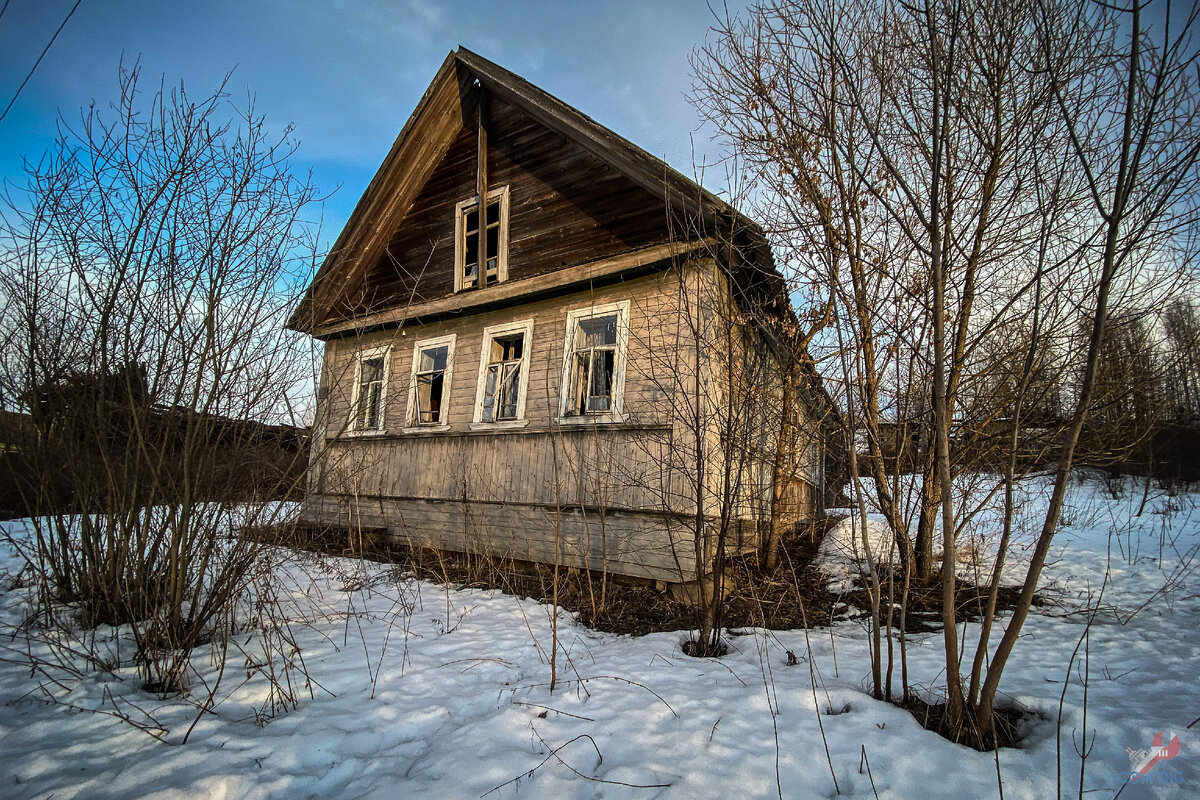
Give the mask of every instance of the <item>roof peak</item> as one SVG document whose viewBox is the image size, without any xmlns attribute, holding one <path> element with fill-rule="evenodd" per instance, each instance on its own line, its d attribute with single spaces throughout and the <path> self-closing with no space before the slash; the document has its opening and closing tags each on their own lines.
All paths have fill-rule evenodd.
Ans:
<svg viewBox="0 0 1200 800">
<path fill-rule="evenodd" d="M 460 45 L 446 56 L 351 215 L 287 326 L 300 330 L 310 330 L 330 313 L 339 295 L 361 278 L 366 266 L 393 230 L 433 165 L 464 123 L 462 116 L 470 77 L 486 90 L 567 139 L 687 217 L 708 222 L 720 222 L 722 228 L 732 223 L 763 243 L 764 252 L 769 253 L 760 229 L 713 193 L 623 137 L 525 79 Z"/>
</svg>

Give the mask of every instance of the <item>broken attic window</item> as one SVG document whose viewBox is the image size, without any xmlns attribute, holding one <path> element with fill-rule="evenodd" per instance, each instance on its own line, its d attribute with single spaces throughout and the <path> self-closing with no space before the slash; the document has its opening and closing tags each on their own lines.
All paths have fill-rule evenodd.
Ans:
<svg viewBox="0 0 1200 800">
<path fill-rule="evenodd" d="M 486 276 L 488 285 L 506 280 L 507 210 L 507 187 L 489 192 L 482 234 L 486 243 Z M 459 204 L 458 228 L 460 237 L 459 258 L 459 289 L 465 289 L 480 287 L 480 225 L 478 200 Z"/>
</svg>

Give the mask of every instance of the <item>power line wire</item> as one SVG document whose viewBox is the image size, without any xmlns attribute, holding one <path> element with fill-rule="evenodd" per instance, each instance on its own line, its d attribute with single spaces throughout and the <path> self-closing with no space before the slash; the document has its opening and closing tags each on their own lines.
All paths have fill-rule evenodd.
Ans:
<svg viewBox="0 0 1200 800">
<path fill-rule="evenodd" d="M 24 87 L 32 77 L 38 66 L 56 39 L 81 3 L 83 0 L 76 0 L 75 4 L 66 16 L 50 40 L 25 78 L 15 92 L 13 97 L 0 115 L 0 123 L 2 123 L 8 112 L 12 108 Z M 5 2 L 4 8 L 0 10 L 0 16 L 7 7 L 8 2 Z"/>
</svg>

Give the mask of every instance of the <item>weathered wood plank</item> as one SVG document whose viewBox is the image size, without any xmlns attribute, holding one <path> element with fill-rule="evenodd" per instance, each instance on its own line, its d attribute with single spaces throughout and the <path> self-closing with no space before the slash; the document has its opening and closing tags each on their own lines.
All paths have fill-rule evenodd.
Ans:
<svg viewBox="0 0 1200 800">
<path fill-rule="evenodd" d="M 560 564 L 599 570 L 605 567 L 611 572 L 657 580 L 678 581 L 695 578 L 694 562 L 683 524 L 645 515 L 607 512 L 602 537 L 596 515 L 565 507 L 560 513 L 552 509 L 511 504 L 468 504 L 417 500 L 360 498 L 353 502 L 314 498 L 305 506 L 302 519 L 309 524 L 386 528 L 390 534 L 412 545 L 433 547 L 446 550 L 553 563 L 557 544 Z"/>
<path fill-rule="evenodd" d="M 360 315 L 353 319 L 332 322 L 318 326 L 314 333 L 317 338 L 324 338 L 432 317 L 454 311 L 465 312 L 526 295 L 536 295 L 553 291 L 569 291 L 576 286 L 672 258 L 683 256 L 712 245 L 710 240 L 682 242 L 669 242 L 575 266 L 568 270 L 561 270 L 515 282 L 511 281 L 488 288 L 429 300 L 417 298 L 411 303 L 384 311 Z"/>
<path fill-rule="evenodd" d="M 509 261 L 512 280 L 540 274 L 568 265 L 582 263 L 669 239 L 664 202 L 572 142 L 547 129 L 510 103 L 493 100 L 484 156 L 488 165 L 488 186 L 509 185 L 511 198 Z M 373 294 L 362 299 L 373 309 L 406 304 L 413 295 L 429 300 L 453 291 L 453 246 L 432 247 L 432 242 L 453 243 L 455 204 L 477 193 L 475 161 L 480 156 L 477 128 L 471 125 L 460 130 L 415 197 L 411 198 L 402 219 L 393 215 L 385 254 L 374 256 L 365 279 Z"/>
</svg>

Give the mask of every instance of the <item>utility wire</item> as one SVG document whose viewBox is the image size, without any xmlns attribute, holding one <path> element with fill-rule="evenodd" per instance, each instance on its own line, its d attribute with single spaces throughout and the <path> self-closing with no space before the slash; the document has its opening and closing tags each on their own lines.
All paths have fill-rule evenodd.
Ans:
<svg viewBox="0 0 1200 800">
<path fill-rule="evenodd" d="M 23 81 L 17 89 L 13 97 L 0 115 L 0 122 L 3 122 L 3 120 L 16 101 L 24 87 L 32 77 L 38 66 L 56 39 L 81 3 L 83 0 L 76 0 L 74 5 L 54 34 Z M 8 4 L 7 0 L 3 9 L 0 9 L 0 15 L 2 15 Z"/>
</svg>

